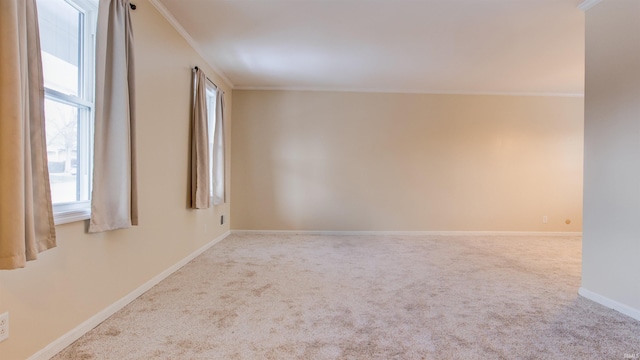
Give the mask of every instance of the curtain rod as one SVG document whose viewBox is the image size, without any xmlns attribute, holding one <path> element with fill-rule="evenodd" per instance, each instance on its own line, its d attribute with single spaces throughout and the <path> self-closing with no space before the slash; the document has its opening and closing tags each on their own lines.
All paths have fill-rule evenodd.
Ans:
<svg viewBox="0 0 640 360">
<path fill-rule="evenodd" d="M 136 10 L 136 8 L 137 8 L 135 4 L 131 3 L 130 2 L 130 6 L 131 10 Z"/>
<path fill-rule="evenodd" d="M 216 89 L 219 89 L 219 86 L 213 82 L 210 78 L 206 76 L 206 80 L 210 82 L 210 83 L 216 87 Z M 192 71 L 196 71 L 200 68 L 197 66 L 195 66 Z M 221 89 L 220 89 L 221 91 L 223 90 Z"/>
</svg>

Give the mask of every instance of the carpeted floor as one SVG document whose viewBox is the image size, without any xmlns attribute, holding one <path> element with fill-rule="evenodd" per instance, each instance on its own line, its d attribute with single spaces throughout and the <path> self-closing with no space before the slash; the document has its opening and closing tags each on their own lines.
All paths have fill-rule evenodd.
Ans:
<svg viewBox="0 0 640 360">
<path fill-rule="evenodd" d="M 104 322 L 59 354 L 54 359 L 621 359 L 640 353 L 640 322 L 577 296 L 580 280 L 581 238 L 547 237 L 356 236 L 270 235 L 231 235 Z"/>
</svg>

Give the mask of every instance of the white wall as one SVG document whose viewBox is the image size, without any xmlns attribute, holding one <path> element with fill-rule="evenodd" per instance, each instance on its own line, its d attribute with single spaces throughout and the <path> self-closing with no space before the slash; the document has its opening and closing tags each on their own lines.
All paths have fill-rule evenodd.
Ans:
<svg viewBox="0 0 640 360">
<path fill-rule="evenodd" d="M 162 272 L 229 229 L 229 222 L 220 226 L 220 214 L 229 219 L 230 204 L 207 210 L 190 210 L 187 206 L 189 149 L 189 124 L 191 81 L 191 68 L 196 65 L 204 69 L 208 76 L 226 91 L 227 113 L 227 139 L 230 140 L 232 96 L 231 91 L 151 4 L 144 0 L 136 0 L 137 10 L 132 13 L 135 41 L 137 118 L 140 226 L 130 229 L 97 234 L 86 234 L 86 221 L 57 226 L 58 247 L 41 254 L 39 260 L 29 263 L 25 269 L 0 272 L 0 313 L 8 311 L 10 315 L 10 338 L 0 344 L 0 360 L 25 359 Z"/>
<path fill-rule="evenodd" d="M 476 231 L 559 231 L 581 232 L 582 223 L 583 99 L 574 97 L 488 96 L 279 91 L 234 91 L 233 157 L 232 161 L 233 229 L 279 230 Z M 542 224 L 543 215 L 548 216 L 549 222 Z"/>
<path fill-rule="evenodd" d="M 640 42 L 640 1 L 634 0 L 603 1 L 586 12 L 586 64 L 585 131 L 583 272 L 581 293 L 640 319 L 640 283 L 637 279 L 640 272 Z"/>
</svg>

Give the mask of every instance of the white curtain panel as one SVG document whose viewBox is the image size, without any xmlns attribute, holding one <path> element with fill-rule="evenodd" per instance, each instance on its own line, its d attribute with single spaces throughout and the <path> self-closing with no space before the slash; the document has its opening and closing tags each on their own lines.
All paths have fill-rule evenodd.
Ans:
<svg viewBox="0 0 640 360">
<path fill-rule="evenodd" d="M 193 102 L 191 132 L 191 200 L 190 198 L 191 207 L 195 209 L 205 209 L 210 207 L 209 153 L 208 148 L 209 144 L 207 108 L 206 101 L 206 76 L 202 70 L 196 68 L 193 72 Z"/>
<path fill-rule="evenodd" d="M 131 227 L 138 223 L 135 120 L 133 35 L 130 14 L 130 0 L 100 0 L 96 45 L 96 99 L 93 184 L 89 232 L 99 232 Z"/>
<path fill-rule="evenodd" d="M 216 107 L 215 125 L 213 147 L 213 162 L 214 166 L 213 171 L 213 205 L 219 205 L 224 204 L 226 200 L 225 187 L 225 149 L 224 110 L 224 93 L 220 88 L 216 92 Z"/>
<path fill-rule="evenodd" d="M 52 207 L 47 160 L 44 110 L 44 90 L 37 15 L 35 0 L 0 0 L 0 269 L 12 269 L 24 267 L 27 261 L 36 259 L 38 253 L 56 246 L 56 238 Z"/>
</svg>

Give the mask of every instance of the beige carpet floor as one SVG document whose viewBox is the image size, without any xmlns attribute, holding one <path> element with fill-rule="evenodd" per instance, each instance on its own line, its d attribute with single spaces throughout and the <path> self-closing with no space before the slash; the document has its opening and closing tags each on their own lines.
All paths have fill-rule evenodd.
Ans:
<svg viewBox="0 0 640 360">
<path fill-rule="evenodd" d="M 581 238 L 556 237 L 350 236 L 274 235 L 231 235 L 127 306 L 60 353 L 53 359 L 621 359 L 640 353 L 640 322 L 578 296 L 577 292 L 580 285 Z"/>
</svg>

